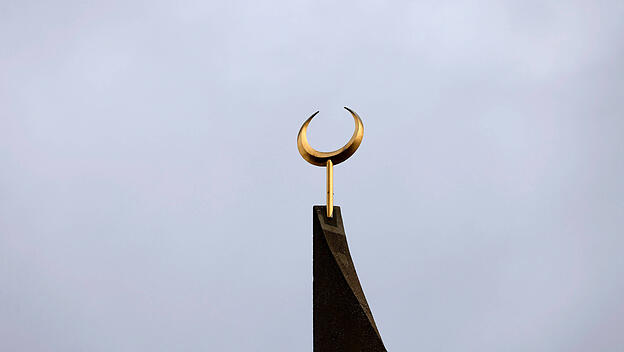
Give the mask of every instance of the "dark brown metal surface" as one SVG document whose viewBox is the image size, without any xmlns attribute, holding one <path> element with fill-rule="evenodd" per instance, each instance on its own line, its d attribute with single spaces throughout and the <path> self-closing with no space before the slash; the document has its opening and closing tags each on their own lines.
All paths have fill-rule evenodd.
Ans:
<svg viewBox="0 0 624 352">
<path fill-rule="evenodd" d="M 386 351 L 363 292 L 349 251 L 341 215 L 340 207 L 334 207 L 334 213 L 332 218 L 327 218 L 326 206 L 313 206 L 313 308 L 314 352 L 349 351 Z"/>
</svg>

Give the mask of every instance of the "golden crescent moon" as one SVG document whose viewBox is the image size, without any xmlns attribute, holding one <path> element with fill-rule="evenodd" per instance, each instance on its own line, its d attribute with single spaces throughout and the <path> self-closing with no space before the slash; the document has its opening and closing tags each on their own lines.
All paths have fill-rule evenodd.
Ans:
<svg viewBox="0 0 624 352">
<path fill-rule="evenodd" d="M 363 136 L 363 124 L 361 119 L 355 112 L 348 108 L 344 107 L 353 116 L 355 123 L 355 130 L 350 140 L 341 148 L 332 152 L 319 152 L 310 146 L 307 139 L 307 128 L 312 119 L 317 115 L 319 111 L 316 112 L 304 122 L 298 134 L 297 141 L 298 150 L 303 158 L 310 163 L 317 166 L 327 166 L 327 161 L 331 161 L 334 164 L 338 164 L 344 161 L 354 154 L 362 142 Z"/>
</svg>

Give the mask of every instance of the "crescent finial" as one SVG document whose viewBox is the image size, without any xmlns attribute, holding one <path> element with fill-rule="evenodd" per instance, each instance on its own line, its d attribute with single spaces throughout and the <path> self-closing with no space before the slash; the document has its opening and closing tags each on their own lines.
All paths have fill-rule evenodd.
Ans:
<svg viewBox="0 0 624 352">
<path fill-rule="evenodd" d="M 316 112 L 305 121 L 298 134 L 297 141 L 298 150 L 303 158 L 310 163 L 317 166 L 326 166 L 328 161 L 330 161 L 334 164 L 338 164 L 344 161 L 354 154 L 362 142 L 363 136 L 363 123 L 359 116 L 353 111 L 347 107 L 343 107 L 353 115 L 355 123 L 355 130 L 350 140 L 341 148 L 332 152 L 319 152 L 310 146 L 307 139 L 307 129 L 310 122 L 318 113 L 318 111 Z"/>
</svg>

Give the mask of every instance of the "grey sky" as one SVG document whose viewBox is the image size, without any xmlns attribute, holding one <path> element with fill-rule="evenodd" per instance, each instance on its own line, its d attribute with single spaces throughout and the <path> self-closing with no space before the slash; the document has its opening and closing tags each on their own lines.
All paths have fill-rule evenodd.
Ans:
<svg viewBox="0 0 624 352">
<path fill-rule="evenodd" d="M 324 170 L 307 164 L 296 152 L 296 134 L 302 122 L 317 109 L 322 111 L 310 126 L 310 142 L 321 151 L 339 147 L 352 135 L 353 121 L 342 106 L 352 107 L 365 121 L 364 143 L 351 159 L 335 168 L 336 204 L 341 206 L 355 264 L 385 344 L 392 351 L 621 351 L 624 345 L 624 41 L 623 1 L 359 2 L 302 1 L 272 2 L 4 1 L 0 3 L 0 351 L 309 351 L 312 347 L 312 205 L 324 203 Z"/>
</svg>

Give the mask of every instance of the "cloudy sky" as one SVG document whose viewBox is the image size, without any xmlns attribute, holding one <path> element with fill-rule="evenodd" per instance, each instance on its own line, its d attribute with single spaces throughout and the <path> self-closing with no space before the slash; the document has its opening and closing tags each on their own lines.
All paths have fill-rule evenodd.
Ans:
<svg viewBox="0 0 624 352">
<path fill-rule="evenodd" d="M 355 264 L 385 344 L 392 351 L 621 351 L 624 341 L 624 3 L 620 1 L 417 1 L 269 1 L 6 1 L 0 1 L 0 349 L 6 351 L 310 351 L 312 347 L 312 205 L 324 203 L 324 170 L 306 163 L 296 151 L 296 135 L 303 121 L 316 110 L 321 111 L 310 127 L 309 142 L 319 150 L 334 150 L 349 140 L 354 122 L 343 106 L 351 107 L 364 119 L 364 141 L 354 157 L 334 169 L 336 204 L 341 206 Z"/>
</svg>

